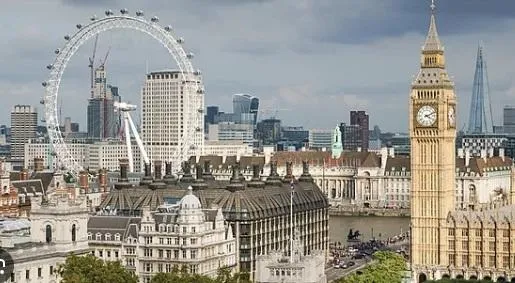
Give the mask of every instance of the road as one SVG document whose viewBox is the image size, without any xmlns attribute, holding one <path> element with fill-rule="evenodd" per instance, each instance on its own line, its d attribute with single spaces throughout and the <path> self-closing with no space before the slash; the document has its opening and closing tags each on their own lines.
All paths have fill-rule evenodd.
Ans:
<svg viewBox="0 0 515 283">
<path fill-rule="evenodd" d="M 368 261 L 362 260 L 355 260 L 355 265 L 351 267 L 345 269 L 337 268 L 332 267 L 327 269 L 325 273 L 327 278 L 327 282 L 332 282 L 335 280 L 339 279 L 348 275 L 351 273 L 363 268 L 371 262 L 369 259 Z"/>
</svg>

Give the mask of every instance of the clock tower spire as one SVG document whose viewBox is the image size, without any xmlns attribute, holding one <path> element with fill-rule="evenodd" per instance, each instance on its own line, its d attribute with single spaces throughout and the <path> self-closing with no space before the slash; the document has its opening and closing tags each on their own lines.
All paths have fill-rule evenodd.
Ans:
<svg viewBox="0 0 515 283">
<path fill-rule="evenodd" d="M 431 4 L 431 11 L 429 29 L 421 53 L 420 69 L 411 86 L 409 119 L 411 146 L 411 234 L 411 257 L 412 269 L 416 278 L 421 273 L 428 274 L 427 270 L 435 266 L 446 266 L 448 259 L 439 251 L 447 249 L 447 242 L 441 228 L 449 212 L 455 209 L 455 145 L 456 133 L 455 122 L 456 98 L 454 90 L 454 84 L 449 77 L 445 65 L 444 48 L 439 38 L 436 23 L 436 7 L 433 0 Z"/>
</svg>

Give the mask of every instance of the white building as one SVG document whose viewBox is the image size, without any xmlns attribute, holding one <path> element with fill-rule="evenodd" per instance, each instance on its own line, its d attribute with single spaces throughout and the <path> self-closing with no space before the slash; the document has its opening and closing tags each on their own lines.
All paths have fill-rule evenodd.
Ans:
<svg viewBox="0 0 515 283">
<path fill-rule="evenodd" d="M 22 283 L 27 282 L 43 282 L 54 283 L 59 282 L 57 271 L 58 265 L 64 262 L 68 254 L 82 255 L 89 252 L 87 237 L 88 210 L 85 198 L 70 199 L 67 195 L 56 195 L 49 196 L 45 201 L 40 197 L 32 198 L 30 222 L 20 221 L 14 225 L 7 225 L 7 230 L 2 231 L 0 238 L 2 249 L 8 252 L 14 261 L 14 269 L 10 276 L 10 282 Z"/>
<path fill-rule="evenodd" d="M 242 142 L 248 145 L 252 145 L 254 141 L 254 124 L 238 124 L 230 122 L 221 122 L 217 124 L 210 124 L 208 132 L 208 141 L 231 141 Z"/>
<path fill-rule="evenodd" d="M 232 141 L 206 141 L 204 145 L 204 155 L 214 155 L 233 156 L 252 155 L 252 147 L 242 142 Z"/>
<path fill-rule="evenodd" d="M 196 74 L 185 74 L 187 78 L 183 78 L 181 72 L 177 71 L 160 71 L 147 74 L 141 97 L 142 101 L 141 124 L 141 136 L 151 162 L 156 161 L 174 161 L 178 158 L 177 153 L 181 147 L 180 143 L 183 141 L 183 136 L 188 134 L 187 130 L 193 129 L 194 133 L 191 141 L 194 147 L 189 148 L 187 156 L 195 155 L 202 151 L 204 143 L 204 129 L 203 116 L 202 112 L 204 108 L 204 96 L 201 76 Z M 188 98 L 190 102 L 190 109 L 185 109 L 188 105 Z M 173 166 L 178 166 L 181 164 L 176 164 Z"/>
<path fill-rule="evenodd" d="M 316 251 L 310 255 L 304 255 L 302 252 L 302 246 L 299 241 L 298 230 L 295 236 L 293 254 L 291 257 L 284 253 L 280 252 L 272 252 L 267 255 L 261 255 L 257 257 L 256 264 L 255 283 L 326 283 L 327 279 L 325 273 L 325 254 L 321 251 Z"/>
<path fill-rule="evenodd" d="M 37 127 L 37 112 L 35 108 L 29 105 L 15 105 L 11 112 L 11 159 L 14 161 L 19 162 L 23 161 L 24 145 L 28 140 L 36 137 Z"/>
<path fill-rule="evenodd" d="M 309 130 L 309 147 L 315 149 L 330 150 L 332 145 L 332 141 L 333 131 L 331 130 L 316 129 L 313 129 Z"/>
<path fill-rule="evenodd" d="M 462 142 L 461 147 L 466 151 L 470 152 L 471 156 L 479 157 L 483 150 L 490 152 L 503 146 L 503 144 L 507 139 L 506 135 L 500 134 L 467 134 L 462 137 Z"/>
<path fill-rule="evenodd" d="M 190 186 L 189 191 L 180 201 L 177 205 L 172 205 L 159 207 L 157 211 L 151 212 L 148 208 L 144 208 L 142 217 L 105 216 L 94 216 L 90 218 L 88 225 L 88 235 L 90 246 L 94 249 L 93 254 L 105 260 L 120 260 L 129 269 L 134 270 L 139 277 L 141 282 L 149 282 L 153 274 L 160 272 L 169 272 L 176 266 L 187 265 L 189 272 L 215 277 L 219 267 L 236 267 L 236 244 L 231 227 L 226 225 L 221 209 L 210 209 L 202 208 L 200 201 L 193 193 Z"/>
</svg>

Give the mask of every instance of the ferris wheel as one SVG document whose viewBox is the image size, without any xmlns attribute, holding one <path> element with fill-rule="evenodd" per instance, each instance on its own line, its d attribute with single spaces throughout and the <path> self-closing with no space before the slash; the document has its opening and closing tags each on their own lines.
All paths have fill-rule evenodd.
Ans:
<svg viewBox="0 0 515 283">
<path fill-rule="evenodd" d="M 143 11 L 137 11 L 135 16 L 131 16 L 127 9 L 121 9 L 119 14 L 115 15 L 111 10 L 106 10 L 104 18 L 91 17 L 88 24 L 76 24 L 76 34 L 64 36 L 65 43 L 63 47 L 54 51 L 56 57 L 53 64 L 46 66 L 50 73 L 48 79 L 42 83 L 45 90 L 45 94 L 41 101 L 45 110 L 45 119 L 48 133 L 53 152 L 50 154 L 57 157 L 59 167 L 68 171 L 76 179 L 80 171 L 84 170 L 68 148 L 61 132 L 59 123 L 58 98 L 60 84 L 68 63 L 78 49 L 90 39 L 103 32 L 120 29 L 128 29 L 137 31 L 147 34 L 160 43 L 166 48 L 176 63 L 184 89 L 183 108 L 182 113 L 184 118 L 181 125 L 182 130 L 179 134 L 179 140 L 169 160 L 161 160 L 172 162 L 174 170 L 178 171 L 182 161 L 187 160 L 189 156 L 199 154 L 201 149 L 195 142 L 198 138 L 198 133 L 201 132 L 203 113 L 203 98 L 204 89 L 200 80 L 201 72 L 194 69 L 191 61 L 194 57 L 193 53 L 186 53 L 182 46 L 184 42 L 183 37 L 175 37 L 171 26 L 159 26 L 159 18 L 154 16 L 149 20 L 144 17 Z"/>
</svg>

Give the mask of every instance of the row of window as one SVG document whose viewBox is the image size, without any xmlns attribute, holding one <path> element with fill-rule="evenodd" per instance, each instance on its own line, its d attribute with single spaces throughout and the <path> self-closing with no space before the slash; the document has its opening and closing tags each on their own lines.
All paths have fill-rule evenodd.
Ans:
<svg viewBox="0 0 515 283">
<path fill-rule="evenodd" d="M 496 230 L 492 229 L 489 229 L 485 231 L 487 231 L 488 237 L 496 237 Z M 475 231 L 474 232 L 476 237 L 480 237 L 483 236 L 483 230 L 479 229 L 470 229 Z M 469 230 L 465 228 L 466 229 L 460 229 L 461 231 L 461 236 L 465 237 L 469 236 Z M 508 230 L 502 230 L 502 237 L 504 237 L 506 238 L 510 236 L 510 231 Z M 451 236 L 455 236 L 456 234 L 456 229 L 452 229 L 452 228 L 448 230 L 448 235 Z"/>
<path fill-rule="evenodd" d="M 460 266 L 474 266 L 479 267 L 483 266 L 490 267 L 494 268 L 497 267 L 496 258 L 496 256 L 490 255 L 492 256 L 488 256 L 488 261 L 486 262 L 483 261 L 483 257 L 480 255 L 476 255 L 475 254 L 474 259 L 473 263 L 469 255 L 462 255 L 461 258 L 461 262 Z M 508 256 L 503 256 L 501 262 L 502 268 L 506 269 L 510 268 L 510 257 Z M 449 254 L 449 265 L 454 266 L 456 266 L 456 255 L 454 254 Z M 513 259 L 513 263 L 515 266 L 515 256 Z"/>
<path fill-rule="evenodd" d="M 32 270 L 28 269 L 26 270 L 25 271 L 25 278 L 26 280 L 30 280 L 32 278 L 31 275 L 31 271 Z M 42 267 L 38 267 L 37 272 L 37 278 L 40 279 L 44 276 L 43 275 Z M 10 281 L 12 282 L 16 282 L 16 275 L 15 273 L 11 273 L 10 276 Z M 54 268 L 53 266 L 49 266 L 49 274 L 51 277 L 54 273 Z"/>
<path fill-rule="evenodd" d="M 112 238 L 110 233 L 107 233 L 103 236 L 105 236 L 105 241 L 112 241 L 110 240 L 119 241 L 121 240 L 121 235 L 118 233 L 115 234 L 113 240 Z M 95 240 L 97 241 L 101 241 L 102 239 L 102 234 L 100 233 L 96 233 L 95 236 Z M 93 237 L 91 232 L 89 232 L 88 235 L 88 240 L 93 240 Z"/>
</svg>

